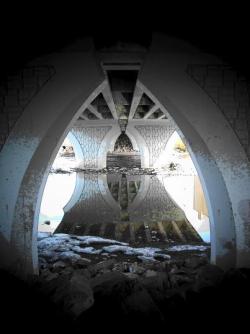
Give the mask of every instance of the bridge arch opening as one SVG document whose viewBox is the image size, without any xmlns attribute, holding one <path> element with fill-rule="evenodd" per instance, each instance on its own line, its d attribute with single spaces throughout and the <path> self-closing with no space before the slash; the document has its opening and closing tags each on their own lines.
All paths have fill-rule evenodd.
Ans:
<svg viewBox="0 0 250 334">
<path fill-rule="evenodd" d="M 249 201 L 249 190 L 246 185 L 249 184 L 249 163 L 244 149 L 229 123 L 215 102 L 187 73 L 190 63 L 197 63 L 200 55 L 188 56 L 192 50 L 186 50 L 185 56 L 176 57 L 165 49 L 159 54 L 157 48 L 153 45 L 138 75 L 132 94 L 130 82 L 126 87 L 127 91 L 116 92 L 116 102 L 112 97 L 114 93 L 107 80 L 96 67 L 96 63 L 88 53 L 84 57 L 74 54 L 70 60 L 67 54 L 59 57 L 60 61 L 52 59 L 57 73 L 29 103 L 10 134 L 1 152 L 1 169 L 4 181 L 1 190 L 1 231 L 4 237 L 16 250 L 17 257 L 10 261 L 10 265 L 22 264 L 19 269 L 25 274 L 37 271 L 37 225 L 41 199 L 49 170 L 59 148 L 69 130 L 74 129 L 74 134 L 85 122 L 83 134 L 88 140 L 83 155 L 89 152 L 88 168 L 96 168 L 105 165 L 105 160 L 100 160 L 98 156 L 99 148 L 106 150 L 103 140 L 109 131 L 118 133 L 118 116 L 116 112 L 116 103 L 125 106 L 123 116 L 134 123 L 132 127 L 128 122 L 126 130 L 136 138 L 142 156 L 146 157 L 145 164 L 151 169 L 164 143 L 162 139 L 167 128 L 170 137 L 173 120 L 180 130 L 179 134 L 185 142 L 199 175 L 206 199 L 211 225 L 212 262 L 224 268 L 249 264 L 249 248 L 245 214 L 241 213 L 242 203 Z M 87 180 L 100 188 L 104 181 L 99 178 Z M 15 166 L 15 179 L 10 183 L 13 168 L 8 166 Z M 158 137 L 158 145 L 151 144 L 150 139 Z M 24 147 L 22 159 L 19 153 L 20 145 Z M 97 131 L 94 125 L 95 121 L 101 122 Z M 81 136 L 77 137 L 82 149 Z M 96 141 L 91 140 L 96 134 Z M 104 200 L 103 208 L 107 208 Z"/>
<path fill-rule="evenodd" d="M 132 141 L 126 133 L 121 133 L 116 140 L 115 143 L 113 150 L 107 152 L 107 167 L 121 167 L 134 168 L 132 167 L 140 168 L 141 166 L 141 155 L 139 151 L 135 149 L 134 149 Z"/>
</svg>

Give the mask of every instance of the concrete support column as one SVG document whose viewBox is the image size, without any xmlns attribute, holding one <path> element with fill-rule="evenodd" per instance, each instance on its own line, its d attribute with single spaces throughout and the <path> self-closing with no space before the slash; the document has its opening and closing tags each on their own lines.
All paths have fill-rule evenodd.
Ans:
<svg viewBox="0 0 250 334">
<path fill-rule="evenodd" d="M 246 266 L 250 266 L 250 231 L 249 227 L 250 215 L 249 205 L 250 201 L 250 171 L 249 162 L 245 152 L 233 130 L 218 107 L 213 101 L 186 73 L 187 65 L 191 62 L 197 63 L 201 62 L 199 53 L 195 54 L 193 49 L 185 49 L 180 53 L 173 54 L 164 46 L 172 44 L 165 39 L 153 42 L 151 52 L 148 56 L 139 77 L 142 88 L 151 98 L 155 98 L 175 121 L 185 139 L 192 158 L 202 183 L 208 207 L 211 226 L 211 244 L 212 248 L 211 261 L 224 268 Z M 203 56 L 201 61 L 210 63 L 217 60 Z"/>
<path fill-rule="evenodd" d="M 1 152 L 0 163 L 1 186 L 0 191 L 0 227 L 1 235 L 9 246 L 15 250 L 15 256 L 6 254 L 8 267 L 23 276 L 37 272 L 37 245 L 36 241 L 38 218 L 43 191 L 51 165 L 59 148 L 71 127 L 82 111 L 95 97 L 103 88 L 104 79 L 97 67 L 91 52 L 71 53 L 52 57 L 43 61 L 51 62 L 56 70 L 56 74 L 33 99 L 26 108 L 14 128 Z"/>
</svg>

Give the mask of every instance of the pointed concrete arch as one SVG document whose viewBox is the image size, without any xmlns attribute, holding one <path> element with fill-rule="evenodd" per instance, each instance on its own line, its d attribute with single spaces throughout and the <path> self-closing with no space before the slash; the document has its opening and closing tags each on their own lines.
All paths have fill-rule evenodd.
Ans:
<svg viewBox="0 0 250 334">
<path fill-rule="evenodd" d="M 20 275 L 25 277 L 30 274 L 38 272 L 37 253 L 37 229 L 41 200 L 43 192 L 51 165 L 64 139 L 76 120 L 89 103 L 102 91 L 106 84 L 105 79 L 93 58 L 92 52 L 86 52 L 66 53 L 43 60 L 53 63 L 57 73 L 30 102 L 17 122 L 1 152 L 0 168 L 1 170 L 0 209 L 1 234 L 11 248 L 15 248 L 15 256 L 11 255 L 7 262 L 8 267 Z"/>
<path fill-rule="evenodd" d="M 219 61 L 213 57 L 199 54 L 184 46 L 175 53 L 166 46 L 171 45 L 171 41 L 162 38 L 153 43 L 147 59 L 139 76 L 137 85 L 141 87 L 153 100 L 157 100 L 162 107 L 173 119 L 179 128 L 184 138 L 202 183 L 208 207 L 211 226 L 211 261 L 224 268 L 250 266 L 250 250 L 249 246 L 250 234 L 248 226 L 250 211 L 247 207 L 250 203 L 250 170 L 249 161 L 243 148 L 230 125 L 219 108 L 209 96 L 188 76 L 186 71 L 188 64 L 202 62 L 209 63 Z"/>
<path fill-rule="evenodd" d="M 72 194 L 69 200 L 63 208 L 64 213 L 68 211 L 75 205 L 79 198 L 83 190 L 84 186 L 84 176 L 79 173 L 76 173 L 76 175 L 75 186 Z M 73 147 L 75 155 L 76 163 L 76 164 L 81 163 L 81 162 L 84 158 L 82 148 L 79 142 L 74 134 L 70 131 L 67 136 Z"/>
<path fill-rule="evenodd" d="M 144 168 L 148 168 L 149 166 L 149 152 L 148 147 L 144 139 L 135 128 L 135 127 L 129 124 L 128 125 L 126 131 L 126 132 L 130 139 L 134 147 L 136 148 L 136 146 L 134 146 L 134 142 L 137 143 L 138 150 L 140 151 L 141 155 L 141 167 Z"/>
<path fill-rule="evenodd" d="M 250 215 L 250 170 L 249 161 L 241 143 L 220 109 L 208 95 L 186 72 L 189 64 L 202 64 L 220 63 L 214 57 L 203 55 L 193 48 L 189 48 L 183 43 L 164 38 L 159 41 L 154 40 L 139 74 L 138 83 L 149 96 L 158 101 L 160 105 L 174 120 L 184 137 L 201 180 L 207 202 L 211 224 L 212 262 L 224 268 L 239 266 L 250 266 L 250 231 L 249 227 Z M 61 143 L 78 117 L 87 106 L 103 89 L 106 85 L 104 76 L 98 67 L 93 50 L 82 51 L 67 51 L 59 55 L 48 56 L 36 61 L 36 64 L 50 64 L 54 66 L 56 73 L 42 88 L 27 105 L 4 145 L 0 155 L 0 173 L 1 177 L 0 198 L 0 227 L 1 237 L 14 253 L 3 251 L 7 265 L 24 277 L 37 272 L 37 246 L 36 242 L 38 217 L 42 195 L 50 167 Z"/>
<path fill-rule="evenodd" d="M 113 151 L 114 149 L 115 143 L 121 132 L 119 125 L 117 124 L 118 125 L 113 125 L 112 128 L 106 135 L 102 141 L 100 148 L 98 152 L 98 168 L 105 168 L 106 166 L 106 156 L 108 151 Z M 142 152 L 147 148 L 143 148 L 141 141 L 138 141 L 138 136 L 133 129 L 128 126 L 126 130 L 126 134 L 129 138 L 130 139 L 134 149 L 140 151 L 141 153 L 141 157 L 142 167 L 146 166 L 145 165 L 145 156 L 147 156 L 142 154 Z"/>
<path fill-rule="evenodd" d="M 84 158 L 82 148 L 78 140 L 74 134 L 70 131 L 67 136 L 67 137 L 71 143 L 72 144 L 75 155 L 76 163 L 81 162 Z"/>
</svg>

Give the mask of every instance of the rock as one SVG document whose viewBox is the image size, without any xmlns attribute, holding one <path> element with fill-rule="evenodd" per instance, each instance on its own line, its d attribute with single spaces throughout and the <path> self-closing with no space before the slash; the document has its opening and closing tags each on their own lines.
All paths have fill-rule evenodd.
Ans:
<svg viewBox="0 0 250 334">
<path fill-rule="evenodd" d="M 79 254 L 76 254 L 72 251 L 65 251 L 63 252 L 58 254 L 59 259 L 62 260 L 67 261 L 71 263 L 73 263 L 82 258 L 81 257 Z"/>
<path fill-rule="evenodd" d="M 184 262 L 184 266 L 186 266 L 188 268 L 195 269 L 199 267 L 208 263 L 208 260 L 206 256 L 195 256 L 187 258 Z"/>
<path fill-rule="evenodd" d="M 59 274 L 57 273 L 52 272 L 48 270 L 49 271 L 43 272 L 43 273 L 42 277 L 48 282 L 53 280 L 59 277 Z"/>
<path fill-rule="evenodd" d="M 66 246 L 66 245 L 69 240 L 70 239 L 63 236 L 62 237 L 56 236 L 58 237 L 52 236 L 51 236 L 51 237 L 44 238 L 39 241 L 38 242 L 38 249 L 41 250 L 45 249 L 48 250 L 57 250 L 59 246 Z"/>
<path fill-rule="evenodd" d="M 190 272 L 189 271 L 188 269 L 184 267 L 185 268 L 180 268 L 179 270 L 179 268 L 175 266 L 176 267 L 174 267 L 170 270 L 170 274 L 173 275 L 186 275 Z"/>
<path fill-rule="evenodd" d="M 146 256 L 141 255 L 143 256 L 138 256 L 138 259 L 142 261 L 144 263 L 153 262 L 158 261 L 152 257 Z"/>
<path fill-rule="evenodd" d="M 144 319 L 148 317 L 155 320 L 156 321 L 161 319 L 161 314 L 159 310 L 154 301 L 146 289 L 136 281 L 131 280 L 134 284 L 132 291 L 124 298 L 124 312 L 128 314 L 129 313 L 135 314 L 136 318 L 138 316 L 142 316 Z"/>
<path fill-rule="evenodd" d="M 169 286 L 168 276 L 166 272 L 154 272 L 150 270 L 149 272 L 149 270 L 145 273 L 150 272 L 148 275 L 144 275 L 139 277 L 139 281 L 144 287 L 155 301 L 158 301 L 163 299 L 166 291 L 168 290 Z"/>
<path fill-rule="evenodd" d="M 123 274 L 127 276 L 126 277 L 133 280 L 137 280 L 138 279 L 138 275 L 134 273 L 128 272 Z"/>
<path fill-rule="evenodd" d="M 238 269 L 240 268 L 233 268 L 235 269 L 231 269 L 226 272 L 223 278 L 223 281 L 228 283 L 229 282 L 232 284 L 239 285 L 242 287 L 250 281 L 250 269 L 248 268 L 244 268 Z"/>
<path fill-rule="evenodd" d="M 114 265 L 112 269 L 114 271 L 118 271 L 124 273 L 134 272 L 132 264 L 131 264 L 127 262 L 116 262 L 118 263 L 114 263 Z"/>
<path fill-rule="evenodd" d="M 152 277 L 156 277 L 157 276 L 157 272 L 152 270 L 146 270 L 146 273 L 145 271 L 144 276 L 147 278 Z"/>
<path fill-rule="evenodd" d="M 69 242 L 72 247 L 78 246 L 82 243 L 80 241 L 75 239 L 71 238 Z"/>
<path fill-rule="evenodd" d="M 73 271 L 75 271 L 75 270 L 71 265 L 67 265 L 62 271 L 63 275 L 72 275 Z"/>
<path fill-rule="evenodd" d="M 196 289 L 198 289 L 198 290 L 205 287 L 212 286 L 216 285 L 221 282 L 222 278 L 223 278 L 224 272 L 222 269 L 215 265 L 209 264 L 205 265 L 198 269 L 197 274 Z"/>
<path fill-rule="evenodd" d="M 96 277 L 91 280 L 91 287 L 93 288 L 96 304 L 101 303 L 105 304 L 106 299 L 108 304 L 111 299 L 114 307 L 121 308 L 121 312 L 125 315 L 129 314 L 133 315 L 146 317 L 150 315 L 152 317 L 156 316 L 156 318 L 160 319 L 161 315 L 156 305 L 150 295 L 144 287 L 137 280 L 129 278 L 124 274 L 117 272 L 112 272 Z"/>
<path fill-rule="evenodd" d="M 48 267 L 48 264 L 46 260 L 44 259 L 46 258 L 39 257 L 39 267 L 40 269 L 44 269 Z"/>
<path fill-rule="evenodd" d="M 194 279 L 187 275 L 179 274 L 171 274 L 170 277 L 171 286 L 174 288 L 176 288 L 181 286 L 185 284 L 190 284 L 194 282 Z"/>
<path fill-rule="evenodd" d="M 84 268 L 86 269 L 75 269 L 74 272 L 75 273 L 84 277 L 85 279 L 90 280 L 91 278 L 91 274 L 88 269 Z"/>
<path fill-rule="evenodd" d="M 139 263 L 135 262 L 130 265 L 130 270 L 128 270 L 132 273 L 134 273 L 138 275 L 143 275 L 141 274 L 145 273 L 146 270 L 147 269 L 142 266 L 138 265 L 138 264 Z"/>
<path fill-rule="evenodd" d="M 111 272 L 91 279 L 90 284 L 96 294 L 100 291 L 104 294 L 108 295 L 111 294 L 114 287 L 118 288 L 120 286 L 124 285 L 124 282 L 126 282 L 126 276 L 123 274 L 119 272 Z"/>
<path fill-rule="evenodd" d="M 39 241 L 45 238 L 47 238 L 51 236 L 51 232 L 38 232 L 37 236 L 37 240 Z"/>
<path fill-rule="evenodd" d="M 57 267 L 61 268 L 65 268 L 66 265 L 65 262 L 61 261 L 58 261 L 53 264 L 53 268 L 57 268 Z"/>
<path fill-rule="evenodd" d="M 166 254 L 160 253 L 155 253 L 154 258 L 157 260 L 163 261 L 164 260 L 170 260 L 171 258 L 171 256 Z"/>
<path fill-rule="evenodd" d="M 59 257 L 57 253 L 55 251 L 49 250 L 43 249 L 45 250 L 40 251 L 39 253 L 39 257 L 42 258 L 46 259 L 49 263 L 53 262 L 57 261 Z"/>
<path fill-rule="evenodd" d="M 76 268 L 85 268 L 89 266 L 91 262 L 91 260 L 86 258 L 80 257 L 82 258 L 76 259 L 73 263 L 73 267 Z"/>
<path fill-rule="evenodd" d="M 58 307 L 62 308 L 64 312 L 74 318 L 76 318 L 86 310 L 92 306 L 94 302 L 93 292 L 89 284 L 89 282 L 81 273 L 77 272 L 73 272 L 73 276 L 66 275 L 62 275 L 51 280 L 44 287 L 44 292 L 48 294 L 50 298 Z"/>
<path fill-rule="evenodd" d="M 68 243 L 63 243 L 57 246 L 55 249 L 56 252 L 66 252 L 71 251 L 71 245 L 67 242 Z"/>
<path fill-rule="evenodd" d="M 60 271 L 66 267 L 66 266 L 65 262 L 61 261 L 56 261 L 52 266 L 54 272 L 56 271 Z"/>
<path fill-rule="evenodd" d="M 113 267 L 116 262 L 116 260 L 112 259 L 107 259 L 109 260 L 105 260 L 100 262 L 95 265 L 96 272 L 97 271 L 106 270 L 104 269 L 112 270 Z"/>
</svg>

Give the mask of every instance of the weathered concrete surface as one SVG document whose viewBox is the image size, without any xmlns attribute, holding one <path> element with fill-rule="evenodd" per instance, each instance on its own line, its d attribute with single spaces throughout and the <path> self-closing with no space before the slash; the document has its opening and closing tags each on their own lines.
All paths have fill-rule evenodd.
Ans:
<svg viewBox="0 0 250 334">
<path fill-rule="evenodd" d="M 234 132 L 221 111 L 211 98 L 187 75 L 186 70 L 189 63 L 219 63 L 219 61 L 210 56 L 201 55 L 185 47 L 181 53 L 175 52 L 171 49 L 165 39 L 159 38 L 152 46 L 138 81 L 142 83 L 143 89 L 148 89 L 148 94 L 158 99 L 173 118 L 180 129 L 190 150 L 202 183 L 208 205 L 211 224 L 212 262 L 224 267 L 239 266 L 250 266 L 250 250 L 249 246 L 250 232 L 247 222 L 250 218 L 246 203 L 250 200 L 250 185 L 249 162 L 245 152 Z M 245 209 L 241 210 L 239 205 L 244 202 Z"/>
<path fill-rule="evenodd" d="M 8 242 L 15 247 L 18 253 L 18 259 L 9 258 L 9 265 L 18 270 L 18 268 L 24 273 L 30 273 L 37 269 L 37 262 L 36 239 L 38 216 L 41 198 L 49 169 L 60 145 L 78 115 L 84 107 L 84 103 L 94 98 L 101 88 L 103 81 L 103 77 L 97 68 L 91 52 L 74 53 L 55 55 L 47 59 L 43 59 L 40 61 L 53 63 L 56 70 L 56 74 L 28 105 L 16 124 L 1 153 L 0 167 L 1 171 L 0 209 L 1 233 Z"/>
<path fill-rule="evenodd" d="M 137 85 L 153 99 L 158 100 L 162 110 L 167 110 L 177 124 L 185 138 L 200 176 L 207 201 L 211 223 L 212 247 L 212 262 L 224 267 L 250 266 L 250 231 L 249 227 L 250 213 L 249 207 L 250 199 L 250 190 L 249 161 L 246 154 L 247 138 L 240 138 L 245 147 L 243 147 L 230 124 L 219 107 L 195 80 L 186 72 L 189 64 L 221 64 L 213 57 L 204 55 L 182 43 L 165 38 L 159 40 L 155 39 L 142 67 Z M 98 66 L 92 49 L 85 47 L 83 42 L 83 48 L 77 52 L 68 50 L 60 55 L 56 54 L 34 61 L 33 65 L 38 66 L 48 64 L 54 68 L 56 73 L 37 93 L 25 108 L 12 130 L 0 154 L 0 173 L 1 177 L 0 198 L 0 230 L 3 237 L 16 251 L 17 257 L 8 254 L 6 262 L 16 270 L 20 269 L 22 274 L 33 273 L 37 268 L 36 233 L 41 198 L 49 168 L 62 141 L 82 111 L 106 86 L 103 73 Z M 105 59 L 115 61 L 117 57 L 107 52 Z M 136 139 L 135 130 L 128 129 Z M 145 157 L 149 160 L 149 153 L 145 151 Z"/>
</svg>

